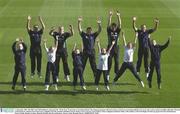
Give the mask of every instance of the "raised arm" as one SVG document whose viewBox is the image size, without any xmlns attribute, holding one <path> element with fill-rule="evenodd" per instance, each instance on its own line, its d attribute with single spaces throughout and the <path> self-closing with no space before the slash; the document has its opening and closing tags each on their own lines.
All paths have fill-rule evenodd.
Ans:
<svg viewBox="0 0 180 114">
<path fill-rule="evenodd" d="M 110 47 L 107 52 L 107 53 L 111 53 L 110 52 L 114 45 L 116 41 L 114 41 L 116 40 L 112 41 L 112 43 Z"/>
<path fill-rule="evenodd" d="M 75 42 L 72 52 L 73 51 L 77 50 L 76 49 L 76 45 L 77 46 Z"/>
<path fill-rule="evenodd" d="M 101 48 L 99 39 L 96 40 L 98 46 L 98 50 L 100 54 L 101 52 Z"/>
<path fill-rule="evenodd" d="M 57 50 L 58 46 L 58 38 L 56 38 L 55 47 L 55 52 Z"/>
<path fill-rule="evenodd" d="M 154 19 L 155 25 L 153 31 L 156 31 L 159 25 L 159 19 L 157 18 Z"/>
<path fill-rule="evenodd" d="M 136 17 L 133 17 L 133 28 L 135 32 L 139 29 L 136 27 Z"/>
<path fill-rule="evenodd" d="M 125 34 L 124 36 L 124 31 L 122 31 L 123 42 L 124 46 L 128 45 L 126 43 Z"/>
<path fill-rule="evenodd" d="M 44 47 L 46 51 L 47 53 L 48 51 L 48 49 L 46 44 L 47 40 L 46 39 L 42 40 L 44 41 Z"/>
<path fill-rule="evenodd" d="M 102 29 L 101 25 L 101 21 L 99 17 L 97 21 L 98 27 L 97 35 L 98 34 L 100 33 Z"/>
<path fill-rule="evenodd" d="M 28 16 L 27 19 L 27 27 L 26 25 L 27 31 L 30 31 L 31 29 L 30 25 L 31 27 L 31 16 Z"/>
<path fill-rule="evenodd" d="M 84 45 L 83 47 L 83 42 L 81 40 L 81 50 L 83 53 Z"/>
<path fill-rule="evenodd" d="M 49 33 L 50 37 L 51 35 L 52 37 L 55 30 L 55 27 L 51 27 L 51 29 Z"/>
<path fill-rule="evenodd" d="M 108 21 L 108 25 L 106 26 L 110 27 L 111 26 L 111 22 L 113 13 L 111 10 L 109 13 Z"/>
<path fill-rule="evenodd" d="M 161 51 L 168 47 L 169 43 L 171 39 L 171 36 L 169 36 L 168 40 L 165 44 L 160 46 L 160 51 Z"/>
<path fill-rule="evenodd" d="M 82 17 L 79 17 L 78 20 L 78 30 L 81 35 L 82 32 L 82 26 L 81 28 Z"/>
<path fill-rule="evenodd" d="M 118 27 L 121 28 L 121 21 L 120 12 L 118 10 L 116 14 L 117 15 L 118 21 Z"/>
<path fill-rule="evenodd" d="M 134 44 L 138 43 L 137 42 L 138 34 L 139 33 L 135 32 Z"/>
<path fill-rule="evenodd" d="M 41 24 L 43 31 L 45 29 L 45 25 L 43 21 L 41 16 L 39 16 L 39 20 Z"/>
<path fill-rule="evenodd" d="M 69 25 L 70 35 L 71 36 L 75 35 L 74 34 L 74 30 L 72 25 Z"/>
</svg>

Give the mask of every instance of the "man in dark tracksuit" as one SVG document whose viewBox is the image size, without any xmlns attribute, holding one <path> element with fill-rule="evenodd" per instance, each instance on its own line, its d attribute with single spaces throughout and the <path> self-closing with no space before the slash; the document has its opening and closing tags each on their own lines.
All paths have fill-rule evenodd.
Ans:
<svg viewBox="0 0 180 114">
<path fill-rule="evenodd" d="M 85 68 L 88 57 L 89 59 L 89 60 L 91 67 L 92 71 L 93 69 L 94 79 L 96 76 L 96 61 L 94 45 L 95 45 L 95 41 L 97 37 L 100 33 L 102 28 L 101 27 L 101 21 L 99 20 L 97 21 L 98 25 L 98 31 L 93 33 L 92 34 L 92 29 L 91 27 L 87 27 L 86 32 L 86 33 L 82 30 L 81 25 L 82 17 L 79 17 L 78 20 L 78 27 L 79 33 L 82 39 L 83 47 L 83 63 L 84 67 L 83 67 L 85 71 Z"/>
<path fill-rule="evenodd" d="M 45 26 L 43 22 L 41 17 L 39 17 L 39 20 L 42 26 L 42 30 L 41 28 L 40 30 L 38 25 L 34 25 L 32 30 L 30 26 L 31 22 L 31 18 L 32 17 L 28 16 L 27 26 L 27 30 L 30 37 L 31 46 L 30 47 L 30 51 L 31 67 L 31 75 L 32 79 L 35 74 L 35 70 L 36 66 L 37 65 L 37 73 L 40 79 L 41 77 L 41 61 L 42 57 L 41 42 L 42 35 L 45 28 Z M 37 62 L 37 64 L 36 64 L 36 60 Z"/>
<path fill-rule="evenodd" d="M 81 51 L 80 53 L 80 50 L 76 48 L 76 43 L 75 45 L 72 52 L 73 64 L 74 68 L 73 69 L 73 85 L 75 90 L 77 88 L 75 88 L 77 84 L 78 74 L 79 76 L 80 81 L 80 85 L 84 91 L 85 89 L 86 91 L 85 83 L 84 85 L 83 70 L 83 55 Z"/>
<path fill-rule="evenodd" d="M 112 45 L 112 41 L 116 40 L 114 41 L 116 41 L 115 44 L 112 49 L 110 53 L 110 55 L 108 59 L 108 75 L 107 79 L 109 80 L 109 76 L 112 64 L 112 60 L 114 56 L 115 65 L 114 63 L 115 66 L 114 67 L 114 72 L 116 75 L 119 69 L 119 52 L 120 52 L 118 43 L 119 39 L 119 35 L 121 30 L 121 21 L 120 14 L 117 10 L 116 16 L 117 14 L 118 22 L 118 26 L 116 23 L 112 23 L 111 25 L 112 14 L 113 15 L 112 11 L 109 12 L 109 17 L 107 30 L 108 40 L 108 48 Z"/>
<path fill-rule="evenodd" d="M 152 44 L 149 39 L 148 43 L 150 48 L 151 56 L 150 69 L 150 73 L 148 77 L 148 81 L 149 87 L 150 88 L 152 87 L 151 83 L 152 81 L 152 77 L 154 69 L 155 67 L 157 75 L 157 80 L 158 88 L 161 89 L 161 76 L 160 61 L 161 53 L 164 49 L 168 47 L 171 37 L 169 37 L 168 41 L 163 45 L 156 44 L 156 41 L 154 40 L 152 40 Z"/>
<path fill-rule="evenodd" d="M 74 32 L 72 25 L 70 25 L 70 32 L 64 32 L 64 27 L 62 26 L 61 25 L 58 29 L 60 30 L 57 32 L 56 33 L 55 28 L 52 29 L 49 34 L 54 37 L 55 42 L 57 37 L 58 39 L 58 48 L 56 52 L 56 62 L 55 60 L 56 70 L 57 82 L 59 81 L 58 76 L 59 78 L 59 66 L 60 60 L 62 57 L 63 66 L 64 74 L 64 78 L 68 81 L 70 81 L 69 77 L 70 73 L 70 72 L 67 59 L 68 56 L 66 44 L 66 40 L 70 37 L 73 36 Z"/>
<path fill-rule="evenodd" d="M 13 78 L 12 87 L 13 91 L 15 89 L 16 81 L 17 83 L 18 74 L 21 73 L 22 81 L 22 83 L 24 91 L 26 90 L 26 81 L 25 77 L 26 73 L 25 56 L 27 48 L 27 47 L 23 41 L 21 40 L 19 41 L 14 42 L 12 46 L 12 50 L 14 54 L 15 66 L 14 68 L 15 70 Z"/>
<path fill-rule="evenodd" d="M 138 49 L 138 60 L 136 65 L 136 69 L 139 74 L 140 70 L 140 69 L 142 61 L 143 55 L 144 57 L 144 66 L 146 74 L 146 77 L 148 77 L 149 73 L 149 67 L 148 63 L 149 51 L 148 40 L 148 36 L 155 31 L 156 31 L 159 23 L 159 20 L 157 19 L 155 19 L 155 25 L 154 29 L 150 29 L 148 30 L 146 29 L 146 25 L 141 25 L 141 29 L 137 29 L 136 26 L 135 21 L 136 23 L 136 17 L 133 17 L 133 27 L 134 31 L 138 33 L 138 39 L 139 44 Z M 137 39 L 135 39 L 135 43 L 136 41 Z"/>
</svg>

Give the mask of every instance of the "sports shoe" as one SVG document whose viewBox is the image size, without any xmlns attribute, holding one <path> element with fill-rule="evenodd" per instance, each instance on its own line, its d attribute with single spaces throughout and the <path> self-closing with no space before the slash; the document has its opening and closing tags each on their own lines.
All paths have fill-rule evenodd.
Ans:
<svg viewBox="0 0 180 114">
<path fill-rule="evenodd" d="M 158 89 L 161 89 L 161 84 L 158 84 Z"/>
<path fill-rule="evenodd" d="M 15 90 L 15 86 L 12 86 L 12 90 Z"/>
<path fill-rule="evenodd" d="M 108 92 L 110 90 L 109 86 L 105 86 L 105 88 Z"/>
<path fill-rule="evenodd" d="M 42 78 L 41 73 L 42 72 L 37 72 L 37 75 L 40 77 L 38 78 Z"/>
<path fill-rule="evenodd" d="M 140 73 L 141 72 L 137 72 L 138 76 Z"/>
<path fill-rule="evenodd" d="M 149 76 L 149 73 L 146 73 L 146 78 L 150 77 Z"/>
<path fill-rule="evenodd" d="M 70 80 L 69 75 L 66 75 L 65 77 L 66 81 L 70 82 Z"/>
<path fill-rule="evenodd" d="M 23 90 L 26 91 L 26 86 L 23 86 Z"/>
<path fill-rule="evenodd" d="M 144 84 L 143 81 L 140 81 L 142 87 L 144 88 Z"/>
<path fill-rule="evenodd" d="M 82 90 L 86 90 L 86 86 L 82 86 Z"/>
<path fill-rule="evenodd" d="M 99 89 L 97 85 L 96 90 L 97 92 Z"/>
<path fill-rule="evenodd" d="M 45 85 L 45 91 L 48 91 L 49 89 L 49 85 Z"/>
<path fill-rule="evenodd" d="M 56 82 L 60 82 L 59 81 L 58 75 L 56 78 Z"/>
<path fill-rule="evenodd" d="M 31 73 L 31 78 L 34 78 L 35 73 Z"/>
<path fill-rule="evenodd" d="M 110 76 L 108 74 L 107 76 L 107 80 L 109 81 L 110 80 Z"/>
<path fill-rule="evenodd" d="M 56 92 L 58 89 L 57 84 L 54 85 Z"/>
</svg>

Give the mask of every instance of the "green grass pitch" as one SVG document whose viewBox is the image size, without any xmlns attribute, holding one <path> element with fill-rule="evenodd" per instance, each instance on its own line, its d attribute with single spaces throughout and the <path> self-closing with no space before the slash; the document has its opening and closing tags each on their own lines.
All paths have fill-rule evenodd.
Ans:
<svg viewBox="0 0 180 114">
<path fill-rule="evenodd" d="M 179 44 L 180 40 L 179 38 L 180 34 L 180 0 L 0 0 L 0 107 L 91 107 L 138 107 L 180 107 L 180 77 L 179 73 L 180 63 L 179 59 L 180 55 L 178 49 L 180 48 Z M 134 37 L 134 33 L 132 27 L 132 16 L 138 16 L 137 25 L 145 23 L 149 29 L 154 26 L 153 18 L 158 17 L 160 20 L 160 25 L 157 31 L 152 34 L 152 38 L 156 39 L 158 43 L 164 43 L 171 34 L 172 38 L 172 41 L 170 45 L 162 54 L 161 62 L 162 80 L 162 89 L 158 91 L 156 81 L 156 74 L 154 71 L 153 82 L 153 89 L 148 89 L 143 67 L 141 67 L 141 76 L 146 85 L 146 88 L 141 88 L 135 79 L 128 70 L 119 81 L 117 86 L 110 86 L 111 90 L 109 93 L 104 89 L 102 77 L 101 80 L 100 91 L 96 92 L 93 83 L 94 82 L 92 72 L 88 61 L 84 76 L 87 87 L 87 92 L 82 92 L 79 86 L 78 92 L 73 92 L 72 86 L 63 79 L 62 65 L 61 63 L 60 76 L 61 83 L 59 85 L 59 91 L 55 92 L 53 87 L 48 93 L 44 92 L 44 79 L 39 79 L 37 76 L 33 79 L 30 78 L 30 65 L 29 50 L 30 42 L 29 37 L 26 31 L 26 20 L 28 15 L 31 15 L 33 19 L 32 21 L 34 24 L 38 23 L 37 16 L 41 15 L 43 17 L 46 27 L 43 37 L 48 39 L 48 46 L 53 44 L 53 39 L 48 34 L 51 26 L 65 25 L 65 30 L 68 30 L 68 25 L 70 24 L 74 25 L 75 35 L 67 41 L 69 57 L 68 58 L 69 64 L 71 71 L 71 81 L 72 79 L 72 63 L 71 50 L 75 41 L 80 46 L 81 39 L 77 31 L 77 20 L 78 16 L 83 16 L 84 20 L 82 24 L 84 29 L 88 26 L 92 26 L 95 31 L 97 28 L 96 20 L 98 16 L 102 18 L 102 31 L 99 37 L 103 48 L 107 45 L 107 39 L 106 30 L 108 11 L 111 9 L 121 11 L 122 21 L 122 27 L 125 32 L 126 37 L 128 41 L 132 41 Z M 11 90 L 11 83 L 14 71 L 14 61 L 11 46 L 14 40 L 19 36 L 23 37 L 28 46 L 28 51 L 26 55 L 27 62 L 27 80 L 28 84 L 27 92 L 21 92 L 22 88 L 18 83 L 16 92 Z M 42 68 L 42 74 L 44 78 L 46 64 L 47 61 L 45 52 L 43 49 Z M 122 39 L 120 41 L 121 48 L 120 59 L 120 63 L 122 63 L 123 54 Z M 112 69 L 110 77 L 110 81 L 111 83 L 114 76 L 113 69 Z M 134 63 L 137 59 L 137 50 L 134 57 Z M 116 21 L 115 15 L 112 21 Z M 18 82 L 22 79 L 19 77 Z"/>
</svg>

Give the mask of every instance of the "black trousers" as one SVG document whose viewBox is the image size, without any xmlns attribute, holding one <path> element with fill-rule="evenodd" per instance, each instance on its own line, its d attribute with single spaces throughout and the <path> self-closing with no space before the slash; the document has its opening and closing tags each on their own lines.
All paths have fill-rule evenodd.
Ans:
<svg viewBox="0 0 180 114">
<path fill-rule="evenodd" d="M 160 84 L 161 82 L 161 75 L 160 66 L 160 62 L 158 61 L 159 62 L 155 62 L 151 61 L 150 64 L 150 72 L 148 77 L 148 81 L 151 82 L 152 82 L 152 78 L 154 70 L 154 67 L 156 69 L 157 77 L 157 83 Z"/>
<path fill-rule="evenodd" d="M 145 72 L 148 73 L 149 71 L 148 67 L 149 67 L 148 63 L 149 53 L 149 48 L 139 48 L 138 51 L 138 59 L 136 68 L 137 72 L 140 72 L 140 69 L 142 61 L 143 55 L 144 57 L 144 64 Z"/>
<path fill-rule="evenodd" d="M 47 64 L 46 71 L 45 84 L 45 85 L 49 85 L 50 83 L 50 74 L 52 71 L 52 76 L 53 84 L 57 84 L 55 72 L 55 63 L 48 62 Z"/>
<path fill-rule="evenodd" d="M 70 75 L 70 70 L 69 69 L 68 62 L 67 58 L 68 58 L 67 50 L 65 49 L 57 53 L 56 54 L 56 59 L 55 63 L 56 69 L 56 75 L 58 78 L 59 74 L 59 67 L 60 59 L 62 58 L 63 65 L 64 75 Z"/>
<path fill-rule="evenodd" d="M 114 47 L 113 51 L 112 49 L 110 55 L 108 59 L 108 65 L 109 71 L 108 69 L 108 74 L 110 74 L 110 72 L 112 65 L 112 61 L 114 57 L 114 63 L 115 61 L 114 68 L 114 73 L 116 73 L 116 75 L 119 69 L 119 57 L 120 51 L 119 50 L 119 46 L 115 46 L 117 47 Z M 109 46 L 108 47 L 109 49 Z"/>
<path fill-rule="evenodd" d="M 77 80 L 79 75 L 80 82 L 80 85 L 83 86 L 84 86 L 84 82 L 83 73 L 83 67 L 81 66 L 77 67 L 74 67 L 73 70 L 73 86 L 76 86 L 77 84 Z"/>
<path fill-rule="evenodd" d="M 15 86 L 18 78 L 19 73 L 21 73 L 21 77 L 22 81 L 21 82 L 23 86 L 26 86 L 26 77 L 25 79 L 26 73 L 26 68 L 23 64 L 23 66 L 15 66 L 14 69 L 15 70 L 13 78 L 13 86 Z"/>
<path fill-rule="evenodd" d="M 122 75 L 125 71 L 127 69 L 129 69 L 133 74 L 135 78 L 139 81 L 141 81 L 141 80 L 138 74 L 137 73 L 135 68 L 132 62 L 123 62 L 123 63 L 115 78 L 114 77 L 114 81 L 117 81 Z"/>
<path fill-rule="evenodd" d="M 102 73 L 103 73 L 104 83 L 106 87 L 109 83 L 107 78 L 108 74 L 108 70 L 101 70 L 97 69 L 97 75 L 95 79 L 95 85 L 99 85 L 100 78 Z"/>
<path fill-rule="evenodd" d="M 90 65 L 94 75 L 94 79 L 96 76 L 96 63 L 95 50 L 93 50 L 91 54 L 90 54 L 85 51 L 83 51 L 83 66 L 84 64 L 83 68 L 85 71 L 86 62 L 87 64 L 87 59 L 89 58 Z"/>
<path fill-rule="evenodd" d="M 36 48 L 32 47 L 30 48 L 30 52 L 31 66 L 31 73 L 35 73 L 36 64 L 37 66 L 37 71 L 40 72 L 41 72 L 41 66 L 42 56 L 42 52 L 41 47 Z M 36 63 L 37 61 L 37 64 Z"/>
</svg>

